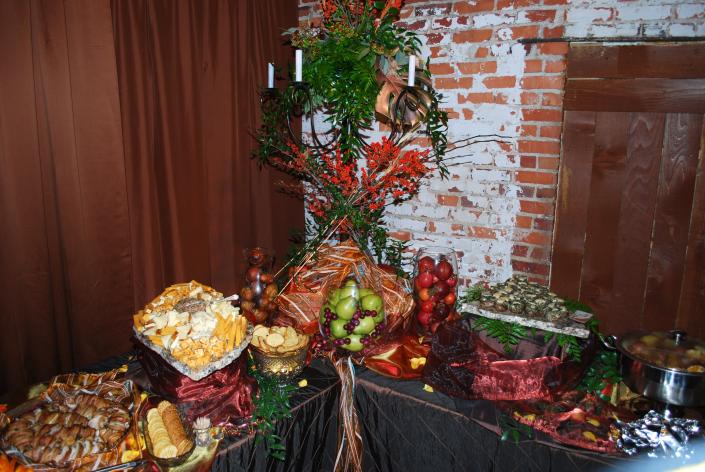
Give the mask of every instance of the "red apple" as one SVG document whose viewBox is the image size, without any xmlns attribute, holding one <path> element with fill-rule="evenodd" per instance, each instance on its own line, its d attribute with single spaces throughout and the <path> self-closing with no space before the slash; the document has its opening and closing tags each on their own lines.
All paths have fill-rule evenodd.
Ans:
<svg viewBox="0 0 705 472">
<path fill-rule="evenodd" d="M 454 276 L 450 276 L 446 281 L 449 287 L 454 288 L 457 284 L 457 278 Z"/>
<path fill-rule="evenodd" d="M 255 282 L 259 279 L 260 275 L 261 269 L 257 267 L 251 267 L 247 270 L 246 275 L 246 277 L 247 281 L 251 282 Z"/>
<path fill-rule="evenodd" d="M 430 312 L 424 311 L 420 311 L 417 315 L 417 319 L 419 323 L 423 326 L 428 326 L 431 321 L 431 317 L 432 313 Z"/>
<path fill-rule="evenodd" d="M 419 273 L 428 272 L 433 272 L 435 267 L 435 264 L 432 258 L 428 256 L 425 256 L 419 260 L 418 265 Z"/>
<path fill-rule="evenodd" d="M 433 275 L 429 272 L 421 272 L 416 278 L 417 285 L 422 288 L 430 288 L 433 284 Z"/>
<path fill-rule="evenodd" d="M 452 292 L 450 293 L 444 297 L 444 303 L 449 306 L 453 306 L 454 305 L 456 301 L 456 297 L 455 293 Z"/>
<path fill-rule="evenodd" d="M 450 292 L 450 288 L 447 283 L 443 281 L 438 281 L 434 286 L 434 293 L 440 298 L 444 298 Z"/>
<path fill-rule="evenodd" d="M 438 277 L 439 279 L 444 281 L 448 279 L 453 273 L 453 269 L 451 264 L 448 261 L 444 260 L 439 262 L 436 266 L 434 271 L 434 275 Z"/>
<path fill-rule="evenodd" d="M 426 301 L 428 300 L 432 297 L 428 288 L 422 288 L 418 293 L 418 298 L 423 301 Z"/>
<path fill-rule="evenodd" d="M 434 310 L 435 303 L 432 299 L 430 300 L 424 301 L 420 303 L 420 308 L 422 311 L 426 311 L 430 312 Z"/>
</svg>

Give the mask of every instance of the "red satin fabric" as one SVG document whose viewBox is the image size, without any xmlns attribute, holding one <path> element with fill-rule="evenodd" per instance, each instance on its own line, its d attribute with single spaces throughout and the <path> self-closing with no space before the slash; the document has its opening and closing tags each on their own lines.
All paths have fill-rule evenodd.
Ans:
<svg viewBox="0 0 705 472">
<path fill-rule="evenodd" d="M 462 367 L 475 373 L 475 380 L 471 387 L 472 394 L 478 398 L 496 400 L 551 399 L 551 393 L 548 386 L 556 376 L 556 369 L 562 363 L 558 358 L 550 356 L 535 359 L 496 361 L 487 363 L 467 362 Z"/>
<path fill-rule="evenodd" d="M 150 381 L 152 392 L 173 402 L 187 405 L 186 415 L 191 422 L 200 416 L 208 416 L 214 424 L 227 424 L 235 419 L 250 416 L 254 408 L 252 398 L 256 388 L 256 381 L 247 374 L 246 356 L 242 356 L 228 366 L 215 372 L 199 381 L 195 381 L 180 373 L 166 362 L 162 357 L 142 344 L 138 343 L 139 359 Z"/>
<path fill-rule="evenodd" d="M 397 340 L 385 343 L 384 347 L 376 346 L 378 354 L 369 356 L 365 358 L 365 366 L 374 371 L 384 376 L 403 379 L 413 379 L 420 378 L 423 371 L 423 366 L 412 370 L 411 363 L 411 358 L 425 358 L 429 351 L 430 345 L 420 343 L 417 336 L 406 334 Z"/>
</svg>

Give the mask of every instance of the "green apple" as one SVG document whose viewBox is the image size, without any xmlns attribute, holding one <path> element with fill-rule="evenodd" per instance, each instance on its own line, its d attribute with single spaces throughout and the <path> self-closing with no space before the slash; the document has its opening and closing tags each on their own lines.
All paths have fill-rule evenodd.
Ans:
<svg viewBox="0 0 705 472">
<path fill-rule="evenodd" d="M 331 336 L 336 339 L 344 337 L 348 334 L 344 326 L 347 322 L 347 320 L 341 319 L 332 320 L 330 326 L 331 332 Z"/>
<path fill-rule="evenodd" d="M 346 280 L 344 284 L 345 287 L 349 287 L 351 286 L 358 287 L 357 282 L 354 278 L 350 278 Z"/>
<path fill-rule="evenodd" d="M 349 297 L 354 297 L 355 299 L 359 299 L 359 290 L 357 286 L 346 286 L 341 289 L 340 290 L 340 299 L 343 299 Z"/>
<path fill-rule="evenodd" d="M 354 329 L 354 334 L 358 334 L 362 335 L 371 333 L 375 329 L 376 323 L 372 317 L 365 317 L 360 319 L 359 320 L 359 324 Z"/>
<path fill-rule="evenodd" d="M 340 347 L 353 352 L 357 352 L 363 350 L 364 346 L 360 341 L 361 335 L 353 334 L 346 337 L 351 340 L 350 344 L 344 344 Z"/>
<path fill-rule="evenodd" d="M 372 295 L 368 295 L 361 299 L 361 305 L 363 310 L 367 310 L 380 311 L 383 307 L 383 299 L 378 295 L 374 294 Z"/>
<path fill-rule="evenodd" d="M 358 292 L 359 293 L 359 297 L 362 298 L 366 297 L 366 296 L 375 294 L 374 290 L 373 290 L 369 288 L 360 288 Z"/>
<path fill-rule="evenodd" d="M 343 298 L 337 303 L 335 311 L 338 317 L 345 320 L 350 320 L 353 316 L 357 309 L 358 301 L 353 297 L 347 297 Z"/>
<path fill-rule="evenodd" d="M 331 305 L 335 306 L 337 304 L 341 297 L 340 296 L 340 289 L 336 289 L 331 291 L 328 297 L 328 301 Z"/>
<path fill-rule="evenodd" d="M 385 313 L 383 309 L 382 309 L 380 310 L 379 310 L 377 315 L 376 316 L 372 318 L 374 320 L 375 324 L 378 324 L 385 320 Z"/>
</svg>

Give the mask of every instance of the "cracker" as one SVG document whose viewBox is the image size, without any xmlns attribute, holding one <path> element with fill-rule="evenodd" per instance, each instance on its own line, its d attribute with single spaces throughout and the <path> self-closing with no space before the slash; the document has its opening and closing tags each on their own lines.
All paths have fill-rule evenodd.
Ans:
<svg viewBox="0 0 705 472">
<path fill-rule="evenodd" d="M 266 344 L 272 347 L 277 347 L 283 344 L 284 342 L 284 337 L 280 334 L 275 332 L 268 335 L 265 340 Z"/>
</svg>

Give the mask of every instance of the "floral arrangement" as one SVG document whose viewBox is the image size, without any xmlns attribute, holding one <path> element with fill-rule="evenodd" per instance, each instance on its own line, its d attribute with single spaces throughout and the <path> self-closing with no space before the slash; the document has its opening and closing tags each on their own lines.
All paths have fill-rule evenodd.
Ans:
<svg viewBox="0 0 705 472">
<path fill-rule="evenodd" d="M 436 171 L 445 177 L 447 169 L 443 159 L 446 149 L 447 114 L 438 108 L 442 97 L 433 89 L 427 67 L 418 70 L 414 87 L 407 87 L 406 73 L 410 56 L 418 55 L 420 42 L 415 33 L 395 24 L 401 4 L 400 0 L 377 1 L 361 0 L 322 0 L 320 4 L 323 17 L 320 23 L 286 31 L 293 46 L 303 50 L 305 91 L 300 85 L 268 90 L 270 100 L 263 104 L 262 125 L 256 135 L 259 145 L 254 155 L 260 162 L 287 172 L 305 184 L 287 186 L 285 190 L 304 198 L 307 210 L 315 222 L 315 233 L 308 239 L 315 244 L 330 237 L 333 231 L 349 235 L 365 250 L 374 255 L 377 260 L 401 268 L 404 243 L 388 237 L 383 218 L 385 207 L 406 201 L 418 193 L 422 181 Z M 290 116 L 310 116 L 316 112 L 322 116 L 328 130 L 316 138 L 316 146 L 292 137 Z M 376 120 L 388 124 L 397 132 L 377 142 L 370 142 L 368 134 Z M 403 93 L 409 105 L 403 108 L 392 105 Z M 426 145 L 426 151 L 410 145 Z M 311 248 L 305 248 L 299 254 L 303 256 Z"/>
</svg>

